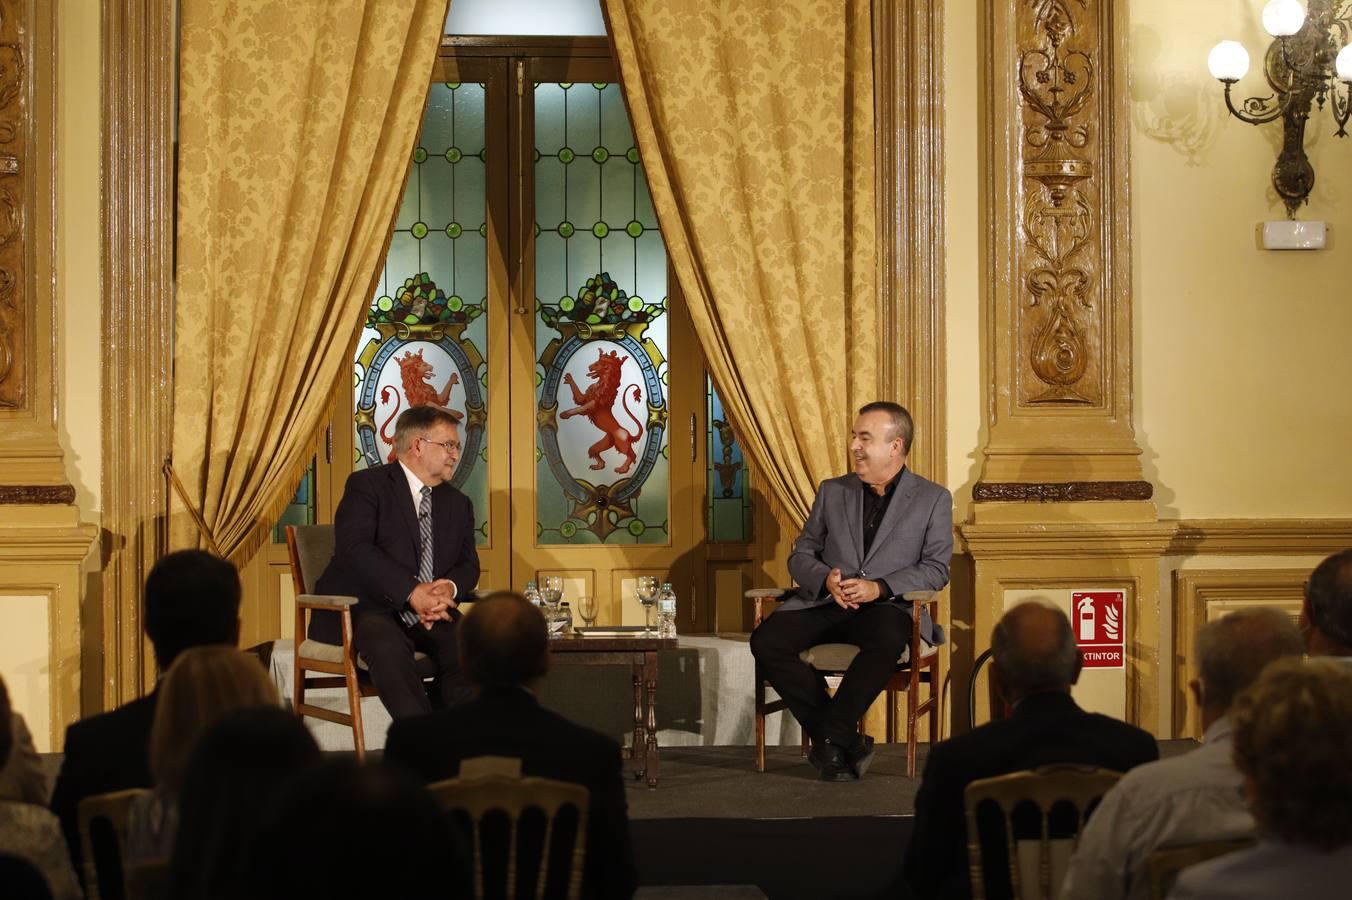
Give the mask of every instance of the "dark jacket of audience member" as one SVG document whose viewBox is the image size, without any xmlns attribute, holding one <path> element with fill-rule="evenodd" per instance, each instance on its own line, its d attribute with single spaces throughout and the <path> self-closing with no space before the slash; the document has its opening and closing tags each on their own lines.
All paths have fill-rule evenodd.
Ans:
<svg viewBox="0 0 1352 900">
<path fill-rule="evenodd" d="M 435 799 L 407 773 L 386 767 L 360 766 L 347 759 L 326 760 L 296 776 L 274 801 L 259 826 L 248 857 L 241 861 L 249 900 L 297 900 L 302 897 L 329 900 L 464 898 L 471 896 L 471 861 L 465 843 Z"/>
<path fill-rule="evenodd" d="M 235 644 L 238 640 L 241 587 L 235 566 L 201 550 L 175 552 L 158 561 L 147 578 L 144 602 L 144 628 L 153 646 L 159 670 L 165 671 L 183 649 L 210 644 Z M 109 712 L 77 722 L 67 728 L 62 765 L 52 795 L 52 809 L 59 817 L 77 873 L 83 876 L 78 828 L 78 806 L 83 798 L 125 789 L 150 787 L 149 743 L 158 692 L 154 692 Z"/>
<path fill-rule="evenodd" d="M 1158 758 L 1157 744 L 1150 734 L 1111 717 L 1082 711 L 1069 695 L 1081 669 L 1081 659 L 1068 618 L 1059 609 L 1032 601 L 1012 608 L 996 627 L 992 638 L 993 673 L 999 693 L 1015 707 L 1010 719 L 994 721 L 934 746 L 929 753 L 915 804 L 914 828 L 904 863 L 904 876 L 916 896 L 927 898 L 965 898 L 971 896 L 965 818 L 964 790 L 972 781 L 1053 764 L 1085 764 L 1124 772 L 1135 766 Z"/>
<path fill-rule="evenodd" d="M 188 760 L 179 791 L 179 826 L 170 866 L 170 897 L 198 900 L 230 900 L 249 896 L 253 891 L 241 861 L 249 855 L 253 836 L 270 803 L 295 775 L 319 763 L 319 749 L 301 719 L 279 708 L 259 707 L 235 711 L 222 718 L 204 734 Z"/>
<path fill-rule="evenodd" d="M 548 663 L 548 636 L 542 615 L 516 594 L 496 594 L 478 602 L 461 624 L 462 665 L 469 680 L 480 687 L 480 697 L 466 704 L 421 717 L 396 720 L 390 730 L 383 759 L 407 768 L 428 783 L 458 776 L 461 761 L 485 755 L 521 758 L 522 774 L 579 784 L 588 788 L 590 800 L 583 896 L 608 898 L 631 896 L 637 887 L 625 800 L 620 746 L 611 738 L 571 722 L 541 705 L 529 688 L 544 677 Z"/>
</svg>

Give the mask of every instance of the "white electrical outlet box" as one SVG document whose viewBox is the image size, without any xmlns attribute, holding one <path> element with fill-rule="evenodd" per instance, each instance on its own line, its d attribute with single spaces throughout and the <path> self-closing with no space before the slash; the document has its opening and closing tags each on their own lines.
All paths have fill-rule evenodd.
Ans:
<svg viewBox="0 0 1352 900">
<path fill-rule="evenodd" d="M 1320 250 L 1326 247 L 1327 232 L 1326 223 L 1322 221 L 1282 220 L 1263 222 L 1260 227 L 1260 241 L 1263 248 L 1269 250 Z"/>
</svg>

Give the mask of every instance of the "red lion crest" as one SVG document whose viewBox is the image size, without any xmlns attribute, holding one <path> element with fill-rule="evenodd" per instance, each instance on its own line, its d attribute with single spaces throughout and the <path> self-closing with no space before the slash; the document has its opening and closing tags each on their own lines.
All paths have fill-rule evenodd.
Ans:
<svg viewBox="0 0 1352 900">
<path fill-rule="evenodd" d="M 434 368 L 423 358 L 423 350 L 419 349 L 417 353 L 405 352 L 402 357 L 394 357 L 400 367 L 403 393 L 408 402 L 409 408 L 427 405 L 447 407 L 452 389 L 459 381 L 458 372 L 452 372 L 444 388 L 438 393 L 428 381 L 434 374 Z M 380 438 L 392 446 L 386 462 L 393 462 L 396 458 L 393 435 L 387 432 L 400 410 L 399 392 L 387 385 L 381 390 L 381 403 L 388 403 L 393 395 L 395 406 L 380 429 Z"/>
<path fill-rule="evenodd" d="M 625 474 L 637 461 L 633 446 L 644 434 L 643 426 L 626 405 L 628 396 L 621 398 L 621 404 L 626 414 L 634 421 L 637 431 L 631 434 L 617 420 L 613 411 L 615 401 L 620 392 L 621 368 L 628 357 L 619 357 L 616 351 L 608 353 L 598 348 L 598 359 L 588 367 L 588 376 L 594 380 L 585 392 L 580 391 L 571 374 L 565 373 L 564 380 L 571 389 L 576 406 L 561 413 L 560 417 L 564 419 L 583 414 L 602 432 L 603 437 L 589 448 L 588 454 L 594 461 L 590 468 L 594 470 L 604 469 L 606 465 L 600 454 L 611 448 L 618 450 L 625 459 L 614 471 L 618 474 Z M 641 399 L 641 393 L 636 384 L 625 388 L 626 396 L 632 387 L 632 398 L 637 404 Z"/>
</svg>

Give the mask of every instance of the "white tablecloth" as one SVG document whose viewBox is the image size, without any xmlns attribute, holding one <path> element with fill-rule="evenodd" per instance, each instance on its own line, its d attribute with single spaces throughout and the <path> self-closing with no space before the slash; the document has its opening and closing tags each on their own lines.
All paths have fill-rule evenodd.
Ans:
<svg viewBox="0 0 1352 900">
<path fill-rule="evenodd" d="M 709 746 L 750 745 L 754 742 L 753 663 L 746 635 L 681 635 L 676 649 L 659 653 L 657 709 L 659 746 Z M 573 720 L 627 742 L 633 722 L 633 692 L 629 666 L 598 667 L 573 664 L 560 655 L 541 692 L 541 702 Z M 383 748 L 390 718 L 377 697 L 367 697 L 362 704 L 367 749 Z M 275 642 L 271 659 L 271 673 L 283 696 L 290 699 L 294 645 L 289 639 Z M 352 749 L 351 729 L 308 716 L 305 720 L 323 750 Z M 767 717 L 767 744 L 796 744 L 802 739 L 798 724 L 786 711 Z M 346 713 L 346 692 L 339 688 L 307 692 L 307 702 Z"/>
</svg>

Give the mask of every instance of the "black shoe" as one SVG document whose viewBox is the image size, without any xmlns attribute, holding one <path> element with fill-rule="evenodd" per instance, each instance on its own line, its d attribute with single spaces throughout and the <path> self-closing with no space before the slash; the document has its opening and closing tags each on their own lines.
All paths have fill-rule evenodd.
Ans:
<svg viewBox="0 0 1352 900">
<path fill-rule="evenodd" d="M 809 761 L 818 771 L 820 779 L 826 781 L 850 781 L 856 778 L 841 747 L 828 740 L 813 743 L 809 756 Z"/>
<path fill-rule="evenodd" d="M 867 771 L 873 759 L 874 754 L 873 747 L 875 738 L 865 735 L 859 735 L 856 739 L 844 752 L 845 762 L 855 779 L 861 779 Z"/>
</svg>

